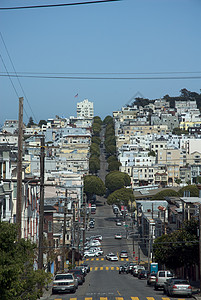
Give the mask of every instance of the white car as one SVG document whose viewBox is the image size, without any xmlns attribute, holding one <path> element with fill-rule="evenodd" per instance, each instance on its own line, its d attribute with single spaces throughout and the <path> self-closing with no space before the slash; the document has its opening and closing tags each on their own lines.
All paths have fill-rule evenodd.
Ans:
<svg viewBox="0 0 201 300">
<path fill-rule="evenodd" d="M 120 258 L 128 258 L 128 254 L 126 250 L 122 250 L 120 253 Z"/>
<path fill-rule="evenodd" d="M 116 233 L 118 234 L 115 234 L 115 239 L 122 239 L 122 235 L 120 233 Z"/>
<path fill-rule="evenodd" d="M 116 255 L 113 253 L 108 253 L 110 254 L 106 255 L 106 259 L 112 261 L 118 261 L 118 259 L 117 255 Z"/>
<path fill-rule="evenodd" d="M 91 252 L 89 251 L 84 253 L 84 258 L 93 257 L 98 257 L 100 255 L 97 251 L 93 251 Z"/>
</svg>

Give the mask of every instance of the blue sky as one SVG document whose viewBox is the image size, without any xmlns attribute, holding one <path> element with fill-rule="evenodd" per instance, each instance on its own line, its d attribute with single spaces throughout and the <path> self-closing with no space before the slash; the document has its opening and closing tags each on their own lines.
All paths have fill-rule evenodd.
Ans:
<svg viewBox="0 0 201 300">
<path fill-rule="evenodd" d="M 13 72 L 13 68 L 8 56 L 6 47 L 17 74 L 41 75 L 45 73 L 55 73 L 54 76 L 62 76 L 73 77 L 80 76 L 110 78 L 181 77 L 201 76 L 201 0 L 123 0 L 118 2 L 50 8 L 11 10 L 0 10 L 0 55 L 0 75 Z M 7 119 L 18 119 L 18 97 L 24 97 L 24 120 L 26 124 L 31 115 L 36 123 L 41 119 L 48 119 L 56 115 L 68 117 L 76 114 L 76 104 L 86 98 L 93 102 L 95 114 L 103 118 L 126 104 L 138 91 L 145 97 L 151 99 L 160 98 L 167 94 L 171 96 L 178 96 L 182 88 L 200 93 L 201 85 L 201 79 L 69 79 L 19 78 L 21 86 L 16 78 L 12 78 L 12 84 L 9 78 L 0 76 L 0 125 Z M 84 2 L 84 0 L 39 1 L 1 0 L 0 7 L 63 3 Z M 155 73 L 153 74 L 122 74 L 124 73 Z M 193 72 L 191 73 L 175 73 L 173 72 Z M 78 98 L 74 97 L 78 92 Z"/>
</svg>

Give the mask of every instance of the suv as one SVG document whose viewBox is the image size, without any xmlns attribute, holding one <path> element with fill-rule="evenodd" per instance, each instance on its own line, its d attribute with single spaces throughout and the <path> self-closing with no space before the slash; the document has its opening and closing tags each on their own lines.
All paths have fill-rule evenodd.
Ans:
<svg viewBox="0 0 201 300">
<path fill-rule="evenodd" d="M 160 288 L 164 288 L 164 283 L 165 283 L 167 279 L 172 278 L 173 276 L 172 272 L 168 270 L 161 270 L 157 272 L 155 284 L 155 290 L 158 290 Z"/>
<path fill-rule="evenodd" d="M 77 284 L 73 274 L 68 273 L 65 273 L 61 274 L 57 274 L 54 279 L 53 284 L 52 290 L 52 294 L 54 294 L 58 292 L 71 292 L 75 293 L 77 286 Z"/>
</svg>

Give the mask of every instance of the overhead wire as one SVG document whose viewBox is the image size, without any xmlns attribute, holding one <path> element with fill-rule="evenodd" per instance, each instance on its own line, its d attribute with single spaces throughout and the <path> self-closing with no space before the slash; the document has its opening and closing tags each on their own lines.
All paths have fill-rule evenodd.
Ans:
<svg viewBox="0 0 201 300">
<path fill-rule="evenodd" d="M 46 79 L 58 79 L 85 80 L 174 80 L 197 79 L 201 79 L 201 75 L 199 76 L 179 76 L 159 77 L 103 77 L 77 76 L 55 76 L 31 75 L 20 75 L 18 74 L 17 76 L 13 74 L 9 74 L 10 77 L 20 77 L 27 78 Z M 4 74 L 0 74 L 0 77 L 6 77 L 9 75 Z"/>
<path fill-rule="evenodd" d="M 113 2 L 121 1 L 123 0 L 97 0 L 95 1 L 89 1 L 79 2 L 71 3 L 55 4 L 41 5 L 29 6 L 7 7 L 0 7 L 0 10 L 9 10 L 26 9 L 43 8 L 58 7 L 71 6 L 84 5 L 93 4 L 97 4 Z"/>
<path fill-rule="evenodd" d="M 0 35 L 4 46 L 6 50 L 6 52 L 9 58 L 11 64 L 13 68 L 15 74 L 17 78 L 19 84 L 26 100 L 31 111 L 36 122 L 37 123 L 38 123 L 35 116 L 33 111 L 28 100 L 24 90 L 21 83 L 18 75 L 17 74 L 16 70 L 14 66 L 14 64 L 12 60 L 7 47 L 2 34 L 0 31 Z M 27 117 L 28 119 L 28 116 L 24 107 L 23 106 L 23 110 L 24 110 Z M 19 96 L 18 97 L 19 99 Z"/>
</svg>

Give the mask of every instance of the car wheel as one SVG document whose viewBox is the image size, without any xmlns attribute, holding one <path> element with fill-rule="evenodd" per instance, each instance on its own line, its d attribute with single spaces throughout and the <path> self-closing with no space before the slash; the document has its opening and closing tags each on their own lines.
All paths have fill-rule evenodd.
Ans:
<svg viewBox="0 0 201 300">
<path fill-rule="evenodd" d="M 155 284 L 155 290 L 158 290 L 158 288 Z"/>
</svg>

